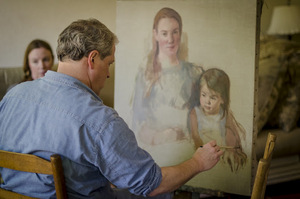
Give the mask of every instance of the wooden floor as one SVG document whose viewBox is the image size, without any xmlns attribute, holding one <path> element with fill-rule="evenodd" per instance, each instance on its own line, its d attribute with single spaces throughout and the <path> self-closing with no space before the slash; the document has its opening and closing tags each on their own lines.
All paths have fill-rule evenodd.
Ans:
<svg viewBox="0 0 300 199">
<path fill-rule="evenodd" d="M 267 186 L 266 190 L 265 199 L 300 199 L 300 180 L 296 180 L 290 182 Z M 200 194 L 197 194 L 188 192 L 180 191 L 176 191 L 174 195 L 173 199 L 197 199 L 201 198 L 210 199 L 250 199 L 250 196 L 245 196 L 229 194 L 223 197 L 209 197 L 201 196 L 200 198 Z"/>
</svg>

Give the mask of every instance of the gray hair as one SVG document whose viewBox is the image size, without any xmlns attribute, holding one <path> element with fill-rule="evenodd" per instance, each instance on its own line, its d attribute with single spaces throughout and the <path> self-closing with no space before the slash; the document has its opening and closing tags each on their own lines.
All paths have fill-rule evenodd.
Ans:
<svg viewBox="0 0 300 199">
<path fill-rule="evenodd" d="M 73 22 L 66 28 L 62 32 L 59 36 L 57 41 L 58 45 L 56 50 L 57 54 L 58 61 L 64 61 L 67 59 L 71 59 L 75 61 L 81 60 L 85 56 L 86 58 L 91 51 L 96 50 L 99 52 L 101 59 L 103 59 L 107 56 L 111 55 L 112 51 L 112 48 L 114 44 L 118 43 L 118 40 L 115 34 L 110 31 L 106 26 L 96 19 L 90 19 L 86 20 L 78 20 Z"/>
</svg>

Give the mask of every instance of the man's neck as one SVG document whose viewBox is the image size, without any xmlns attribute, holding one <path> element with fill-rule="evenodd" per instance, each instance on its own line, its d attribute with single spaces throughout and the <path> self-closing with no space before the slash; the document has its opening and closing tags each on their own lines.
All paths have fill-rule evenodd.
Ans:
<svg viewBox="0 0 300 199">
<path fill-rule="evenodd" d="M 91 88 L 90 82 L 87 75 L 88 71 L 87 58 L 86 59 L 85 57 L 78 61 L 71 60 L 67 60 L 63 62 L 59 61 L 58 66 L 57 72 L 62 73 L 68 75 L 77 79 L 86 85 Z"/>
</svg>

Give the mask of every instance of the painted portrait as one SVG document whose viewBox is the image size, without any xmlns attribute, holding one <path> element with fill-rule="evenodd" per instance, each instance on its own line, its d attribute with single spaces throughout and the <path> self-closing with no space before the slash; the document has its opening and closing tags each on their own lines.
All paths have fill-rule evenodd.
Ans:
<svg viewBox="0 0 300 199">
<path fill-rule="evenodd" d="M 255 66 L 256 3 L 245 0 L 228 0 L 148 1 L 124 1 L 117 1 L 117 35 L 120 41 L 117 47 L 116 56 L 115 83 L 115 108 L 134 132 L 140 147 L 148 151 L 160 166 L 169 166 L 180 163 L 192 157 L 196 149 L 212 140 L 216 140 L 224 152 L 220 161 L 213 169 L 199 174 L 184 186 L 188 187 L 246 195 L 250 193 L 252 169 L 252 149 Z"/>
</svg>

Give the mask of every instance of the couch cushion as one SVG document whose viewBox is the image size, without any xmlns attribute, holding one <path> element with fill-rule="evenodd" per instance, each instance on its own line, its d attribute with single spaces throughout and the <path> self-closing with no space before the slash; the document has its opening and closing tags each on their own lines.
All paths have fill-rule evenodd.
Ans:
<svg viewBox="0 0 300 199">
<path fill-rule="evenodd" d="M 24 73 L 23 72 L 22 67 L 11 67 L 7 68 L 0 68 L 0 101 L 6 93 L 8 88 L 12 85 L 15 84 L 19 83 L 23 78 Z"/>
<path fill-rule="evenodd" d="M 265 130 L 262 131 L 258 136 L 255 145 L 255 150 L 256 156 L 258 160 L 263 156 L 268 135 L 269 132 L 274 133 L 277 137 L 275 145 L 274 153 L 273 154 L 273 158 L 282 157 L 291 155 L 298 154 L 300 153 L 300 146 L 299 142 L 300 138 L 300 128 L 294 128 L 293 130 L 288 133 L 284 133 L 281 129 Z"/>
</svg>

